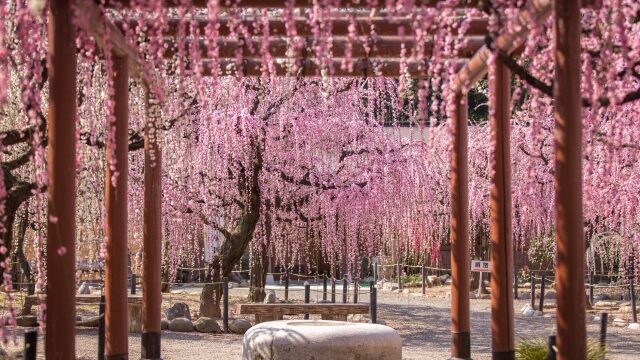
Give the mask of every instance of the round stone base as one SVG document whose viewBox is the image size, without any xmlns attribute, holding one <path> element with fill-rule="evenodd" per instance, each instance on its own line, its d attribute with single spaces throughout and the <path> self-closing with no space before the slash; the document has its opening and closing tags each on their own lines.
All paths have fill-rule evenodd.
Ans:
<svg viewBox="0 0 640 360">
<path fill-rule="evenodd" d="M 356 360 L 362 359 L 379 360 L 396 360 L 402 358 L 402 342 L 400 337 L 394 329 L 383 325 L 320 320 L 282 320 L 261 323 L 251 328 L 245 333 L 243 341 L 243 360 Z"/>
</svg>

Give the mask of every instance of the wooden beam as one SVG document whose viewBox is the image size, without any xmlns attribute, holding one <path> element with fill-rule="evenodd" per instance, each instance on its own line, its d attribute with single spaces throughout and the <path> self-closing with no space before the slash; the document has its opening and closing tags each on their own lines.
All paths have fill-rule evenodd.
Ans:
<svg viewBox="0 0 640 360">
<path fill-rule="evenodd" d="M 373 27 L 377 36 L 398 36 L 400 27 L 404 28 L 404 32 L 409 37 L 413 32 L 413 20 L 406 18 L 394 19 L 392 23 L 386 17 L 359 17 L 355 19 L 357 35 L 369 35 Z M 179 33 L 179 29 L 182 25 L 185 36 L 191 36 L 191 25 L 192 19 L 186 19 L 173 17 L 166 20 L 165 36 L 174 36 Z M 488 20 L 484 18 L 473 18 L 465 36 L 485 36 L 487 32 Z M 342 17 L 331 20 L 332 36 L 349 36 L 349 28 L 351 21 L 346 17 Z M 313 28 L 308 18 L 299 17 L 294 19 L 297 36 L 313 36 Z M 249 34 L 262 34 L 262 20 L 258 18 L 240 19 L 241 24 Z M 286 26 L 287 22 L 281 19 L 269 19 L 269 26 L 270 36 L 287 36 Z M 227 36 L 231 35 L 230 24 L 236 21 L 226 16 L 220 16 L 216 22 L 219 26 L 219 36 Z M 123 33 L 126 27 L 134 29 L 139 26 L 139 21 L 135 19 L 118 19 L 113 22 Z M 206 17 L 201 16 L 196 18 L 198 32 L 197 37 L 202 36 L 209 21 Z M 457 28 L 452 31 L 451 35 L 457 35 Z M 461 16 L 457 21 L 463 21 Z"/>
<path fill-rule="evenodd" d="M 286 0 L 241 0 L 236 2 L 238 7 L 251 8 L 284 8 Z M 359 0 L 341 0 L 333 3 L 338 3 L 338 7 L 351 8 L 369 8 L 365 1 Z M 445 0 L 415 0 L 416 6 L 435 7 L 446 2 Z M 131 7 L 131 0 L 107 0 L 106 5 L 110 7 Z M 478 6 L 480 0 L 460 0 L 457 7 L 462 8 L 474 8 Z M 295 0 L 295 7 L 312 7 L 315 1 L 313 0 Z M 164 7 L 176 7 L 180 6 L 181 0 L 163 0 Z M 193 0 L 191 5 L 200 8 L 206 8 L 209 0 Z M 384 8 L 384 2 L 379 0 L 380 8 Z M 226 4 L 222 0 L 221 4 Z"/>
<path fill-rule="evenodd" d="M 392 60 L 384 60 L 377 62 L 370 59 L 353 59 L 354 63 L 352 72 L 347 69 L 341 69 L 341 59 L 335 59 L 331 61 L 335 72 L 326 75 L 337 77 L 397 77 L 401 76 L 401 71 L 400 60 L 396 59 Z M 246 59 L 242 61 L 242 67 L 238 70 L 234 60 L 224 60 L 220 61 L 217 71 L 219 76 L 236 76 L 240 74 L 243 76 L 262 76 L 262 61 L 254 59 Z M 305 59 L 300 61 L 300 65 L 297 73 L 292 73 L 286 59 L 276 59 L 275 66 L 275 76 L 299 76 L 314 77 L 321 76 L 320 67 L 316 59 Z M 420 64 L 411 61 L 407 66 L 406 73 L 409 77 L 418 78 L 426 76 L 426 71 L 420 67 Z M 203 71 L 202 76 L 213 76 L 213 65 L 211 61 L 205 60 L 202 64 Z M 456 64 L 457 69 L 461 68 L 467 62 L 462 60 L 454 60 Z"/>
<path fill-rule="evenodd" d="M 147 88 L 150 86 L 149 79 L 158 79 L 154 69 L 150 73 L 144 74 L 150 70 L 144 67 L 137 49 L 129 44 L 121 31 L 112 23 L 104 18 L 103 14 L 96 2 L 83 0 L 73 0 L 77 12 L 83 16 L 78 17 L 78 24 L 79 28 L 91 35 L 97 43 L 100 49 L 104 49 L 105 41 L 105 20 L 109 31 L 108 39 L 110 43 L 113 54 L 118 57 L 128 58 L 128 64 L 129 72 L 132 77 L 140 80 Z"/>
<path fill-rule="evenodd" d="M 352 42 L 351 57 L 356 58 L 400 58 L 402 46 L 406 48 L 406 54 L 410 55 L 415 47 L 415 41 L 411 39 L 402 40 L 398 37 L 382 37 L 369 44 L 358 40 Z M 241 42 L 236 40 L 230 41 L 224 39 L 218 40 L 218 50 L 219 58 L 235 59 L 238 48 L 240 50 L 243 58 L 262 58 L 261 47 L 261 39 L 255 37 Z M 290 58 L 290 45 L 287 39 L 281 38 L 276 38 L 269 41 L 268 51 L 271 56 L 277 58 Z M 457 57 L 466 58 L 471 56 L 484 45 L 485 39 L 481 37 L 466 38 L 466 45 L 461 48 Z M 334 57 L 339 58 L 345 57 L 348 44 L 348 40 L 344 38 L 337 38 L 333 40 L 332 52 Z M 177 43 L 171 39 L 167 39 L 164 47 L 164 58 L 172 58 L 178 55 Z M 308 40 L 298 54 L 314 55 L 312 39 Z M 201 59 L 209 56 L 205 40 L 200 39 L 199 45 Z M 426 44 L 425 57 L 431 57 L 433 44 Z M 187 40 L 184 51 L 187 56 L 187 50 L 191 45 L 193 40 Z"/>
</svg>

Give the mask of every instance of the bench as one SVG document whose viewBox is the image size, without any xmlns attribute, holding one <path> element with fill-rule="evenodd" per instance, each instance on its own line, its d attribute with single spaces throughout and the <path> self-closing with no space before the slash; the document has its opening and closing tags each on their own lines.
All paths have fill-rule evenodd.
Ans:
<svg viewBox="0 0 640 360">
<path fill-rule="evenodd" d="M 128 297 L 128 313 L 129 331 L 134 333 L 141 332 L 142 318 L 142 296 L 130 295 Z M 34 305 L 40 305 L 42 301 L 46 301 L 46 295 L 42 295 L 42 300 L 40 295 L 30 295 L 25 298 L 22 313 L 22 315 L 30 315 Z M 101 301 L 101 295 L 76 295 L 76 304 L 89 305 L 99 305 Z"/>
<path fill-rule="evenodd" d="M 237 304 L 237 314 L 255 314 L 255 324 L 268 321 L 282 320 L 284 315 L 317 314 L 321 314 L 323 320 L 329 320 L 346 321 L 349 314 L 368 314 L 370 309 L 369 304 L 335 303 L 302 303 L 298 304 L 278 303 L 271 303 L 269 304 Z"/>
</svg>

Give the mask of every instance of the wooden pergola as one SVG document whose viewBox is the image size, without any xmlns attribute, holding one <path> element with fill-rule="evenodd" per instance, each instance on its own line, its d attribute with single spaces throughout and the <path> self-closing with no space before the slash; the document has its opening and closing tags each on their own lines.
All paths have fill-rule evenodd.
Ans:
<svg viewBox="0 0 640 360">
<path fill-rule="evenodd" d="M 460 52 L 458 76 L 451 85 L 456 95 L 455 109 L 452 113 L 454 142 L 451 160 L 451 226 L 452 262 L 451 315 L 452 359 L 470 359 L 470 313 L 469 304 L 470 278 L 467 137 L 468 127 L 466 90 L 486 74 L 490 66 L 494 66 L 489 88 L 495 95 L 490 118 L 494 163 L 491 193 L 492 350 L 494 359 L 514 359 L 513 295 L 512 286 L 514 274 L 512 244 L 509 134 L 510 130 L 510 70 L 501 62 L 487 63 L 492 52 L 483 44 L 487 29 L 487 19 L 474 19 L 467 34 L 467 47 Z M 558 255 L 557 276 L 557 343 L 559 359 L 582 359 L 586 357 L 585 295 L 583 279 L 584 257 L 581 186 L 580 17 L 581 1 L 530 0 L 517 16 L 519 25 L 498 36 L 493 46 L 511 55 L 521 47 L 532 25 L 546 20 L 553 12 L 556 72 L 554 86 L 556 129 L 556 231 Z M 52 359 L 75 359 L 75 341 L 76 135 L 76 47 L 71 8 L 76 5 L 89 20 L 81 24 L 104 50 L 104 16 L 96 2 L 79 0 L 51 0 L 49 15 L 49 180 L 47 271 L 47 314 L 46 357 Z M 159 74 L 145 72 L 139 51 L 127 42 L 121 30 L 124 25 L 134 26 L 137 20 L 119 20 L 107 23 L 115 73 L 116 170 L 120 174 L 114 187 L 110 169 L 106 175 L 107 248 L 105 285 L 106 307 L 106 359 L 128 359 L 127 294 L 127 178 L 128 82 L 130 77 L 138 78 L 149 89 Z M 153 93 L 148 90 L 145 135 L 143 309 L 142 359 L 160 359 L 161 279 L 161 149 L 155 139 L 155 125 L 161 114 L 161 107 Z M 380 18 L 367 19 L 366 26 L 374 21 L 380 38 L 374 54 L 367 53 L 362 44 L 353 43 L 354 72 L 339 69 L 332 76 L 382 76 L 397 77 L 401 75 L 400 54 L 402 44 L 411 49 L 413 40 L 399 41 L 397 36 L 400 25 L 409 29 L 412 24 Z M 220 45 L 220 68 L 230 68 L 238 45 L 223 41 Z M 242 71 L 245 76 L 261 76 L 261 60 L 246 52 Z M 285 8 L 285 0 L 241 0 L 238 6 L 258 8 Z M 319 63 L 311 58 L 301 60 L 301 76 L 319 76 Z M 286 42 L 272 38 L 268 48 L 273 57 L 286 57 Z M 332 30 L 335 37 L 347 35 L 349 20 L 334 19 Z M 285 34 L 285 22 L 275 19 L 268 24 L 273 35 Z M 181 19 L 168 18 L 168 37 L 177 34 Z M 309 25 L 302 20 L 295 20 L 298 32 L 302 37 L 311 33 Z M 421 64 L 410 63 L 407 70 L 412 77 L 423 76 Z M 130 6 L 129 0 L 108 0 L 105 6 L 117 8 Z M 164 57 L 178 56 L 173 40 L 168 39 Z M 345 42 L 337 39 L 333 48 L 336 58 L 344 54 Z M 363 1 L 342 0 L 345 7 L 366 7 Z M 478 6 L 479 0 L 462 0 L 461 9 Z M 276 75 L 289 75 L 286 66 L 276 63 Z M 297 0 L 296 7 L 311 7 L 314 0 Z M 438 0 L 423 0 L 415 2 L 424 6 L 437 6 Z M 203 38 L 197 40 L 201 45 L 201 58 L 208 57 Z M 192 6 L 206 8 L 207 0 L 193 0 Z M 164 0 L 165 7 L 177 7 L 180 0 Z M 212 68 L 205 60 L 203 75 L 212 75 Z M 204 18 L 197 26 L 202 30 L 208 22 Z M 57 251 L 62 245 L 68 250 L 62 255 Z M 235 75 L 235 71 L 223 71 L 221 75 Z M 220 36 L 228 35 L 221 25 Z"/>
</svg>

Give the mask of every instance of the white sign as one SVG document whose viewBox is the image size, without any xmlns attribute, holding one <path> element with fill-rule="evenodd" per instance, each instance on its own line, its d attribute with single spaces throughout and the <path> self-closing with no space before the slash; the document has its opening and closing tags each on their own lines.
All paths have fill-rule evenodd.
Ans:
<svg viewBox="0 0 640 360">
<path fill-rule="evenodd" d="M 490 261 L 472 260 L 471 263 L 471 271 L 480 272 L 490 272 Z"/>
</svg>

